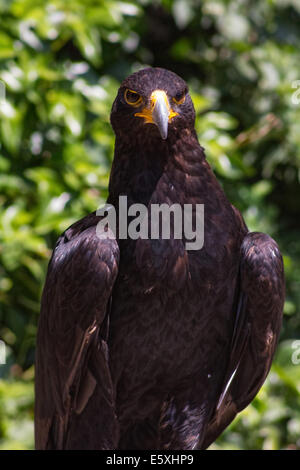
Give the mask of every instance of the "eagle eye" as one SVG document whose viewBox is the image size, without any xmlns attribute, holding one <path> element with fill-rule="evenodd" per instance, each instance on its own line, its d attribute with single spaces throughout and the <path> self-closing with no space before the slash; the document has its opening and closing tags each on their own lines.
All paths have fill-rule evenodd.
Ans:
<svg viewBox="0 0 300 470">
<path fill-rule="evenodd" d="M 132 90 L 128 89 L 126 89 L 124 93 L 124 98 L 127 104 L 131 105 L 136 107 L 140 105 L 142 101 L 142 96 L 136 92 Z"/>
<path fill-rule="evenodd" d="M 185 100 L 186 96 L 186 90 L 182 91 L 184 92 L 179 92 L 173 97 L 173 101 L 178 105 L 183 104 Z"/>
</svg>

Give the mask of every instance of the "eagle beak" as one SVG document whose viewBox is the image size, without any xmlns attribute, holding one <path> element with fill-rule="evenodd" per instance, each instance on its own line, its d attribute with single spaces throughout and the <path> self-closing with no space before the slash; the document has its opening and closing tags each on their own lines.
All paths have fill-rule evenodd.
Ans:
<svg viewBox="0 0 300 470">
<path fill-rule="evenodd" d="M 166 93 L 163 91 L 157 90 L 152 93 L 151 98 L 152 117 L 154 123 L 158 128 L 161 136 L 164 141 L 167 137 L 168 133 L 168 128 L 170 109 L 169 102 Z"/>
<path fill-rule="evenodd" d="M 135 116 L 142 117 L 145 119 L 145 123 L 151 123 L 155 124 L 158 128 L 162 139 L 165 140 L 167 139 L 168 131 L 168 124 L 178 113 L 174 112 L 171 107 L 167 96 L 164 90 L 156 90 L 152 92 L 150 99 L 150 106 L 145 108 L 139 113 L 135 113 Z"/>
</svg>

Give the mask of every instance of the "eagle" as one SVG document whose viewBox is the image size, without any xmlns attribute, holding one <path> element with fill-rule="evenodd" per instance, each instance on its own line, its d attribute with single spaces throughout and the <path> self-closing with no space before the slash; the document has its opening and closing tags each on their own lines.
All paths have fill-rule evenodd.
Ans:
<svg viewBox="0 0 300 470">
<path fill-rule="evenodd" d="M 99 231 L 99 223 L 104 220 L 104 213 L 93 212 L 70 226 L 58 239 L 50 261 L 42 296 L 36 347 L 35 414 L 35 441 L 37 449 L 152 450 L 198 450 L 207 448 L 254 398 L 269 372 L 281 329 L 285 290 L 283 260 L 277 244 L 268 234 L 249 231 L 240 213 L 228 200 L 207 161 L 194 129 L 195 111 L 186 82 L 175 73 L 162 68 L 148 67 L 132 74 L 122 82 L 112 107 L 111 124 L 115 134 L 115 148 L 109 183 L 107 203 L 120 220 L 119 198 L 125 196 L 129 207 L 137 203 L 149 209 L 154 205 L 192 207 L 192 219 L 197 205 L 203 207 L 203 242 L 198 249 L 187 249 L 187 234 L 175 234 L 175 216 L 171 217 L 169 237 L 163 237 L 160 224 L 158 236 L 122 236 L 107 224 Z"/>
</svg>

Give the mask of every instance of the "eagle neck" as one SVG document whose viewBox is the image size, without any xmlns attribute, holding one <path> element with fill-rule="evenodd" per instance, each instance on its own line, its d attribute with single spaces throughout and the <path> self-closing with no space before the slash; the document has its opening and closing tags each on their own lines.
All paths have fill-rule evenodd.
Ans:
<svg viewBox="0 0 300 470">
<path fill-rule="evenodd" d="M 117 136 L 115 147 L 115 154 L 110 177 L 108 202 L 115 205 L 120 195 L 127 195 L 129 204 L 136 203 L 148 204 L 159 182 L 164 175 L 168 175 L 171 179 L 176 171 L 189 175 L 200 175 L 203 170 L 203 163 L 205 160 L 203 149 L 199 144 L 195 130 L 184 129 L 176 130 L 171 131 L 167 140 L 163 141 L 159 138 L 153 140 L 153 134 L 150 139 L 146 133 L 142 139 L 131 139 Z"/>
</svg>

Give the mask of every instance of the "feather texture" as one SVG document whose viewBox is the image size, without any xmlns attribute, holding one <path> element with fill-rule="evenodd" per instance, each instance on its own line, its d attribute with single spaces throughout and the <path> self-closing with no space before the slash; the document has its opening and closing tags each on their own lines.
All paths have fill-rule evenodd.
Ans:
<svg viewBox="0 0 300 470">
<path fill-rule="evenodd" d="M 152 204 L 204 204 L 204 246 L 198 250 L 186 250 L 185 237 L 177 239 L 172 225 L 169 238 L 99 240 L 95 232 L 99 217 L 91 214 L 70 227 L 59 239 L 50 262 L 43 295 L 37 345 L 35 430 L 37 449 L 200 449 L 208 447 L 242 409 L 249 404 L 263 383 L 270 368 L 280 330 L 284 297 L 284 279 L 282 258 L 275 242 L 268 235 L 249 232 L 239 211 L 230 204 L 206 160 L 203 148 L 199 145 L 194 128 L 195 113 L 185 82 L 172 72 L 160 69 L 145 69 L 127 78 L 121 86 L 112 108 L 111 121 L 116 134 L 115 154 L 110 178 L 108 202 L 117 208 L 119 195 L 127 195 L 128 204 L 143 203 L 149 210 L 149 224 Z M 172 103 L 172 96 L 185 92 L 185 99 L 174 108 L 177 114 L 168 125 L 168 139 L 163 141 L 155 124 L 146 124 L 122 97 L 127 87 L 141 95 L 145 107 L 154 89 L 163 89 Z"/>
</svg>

